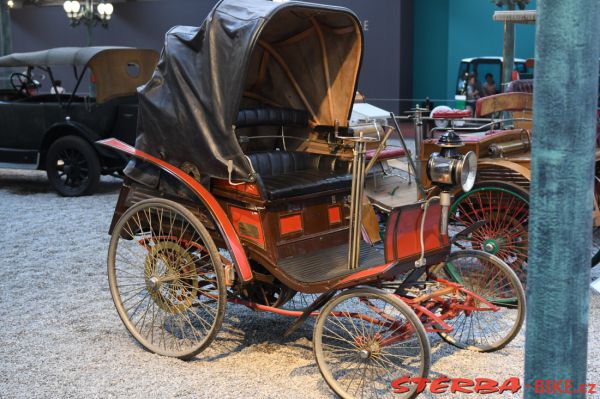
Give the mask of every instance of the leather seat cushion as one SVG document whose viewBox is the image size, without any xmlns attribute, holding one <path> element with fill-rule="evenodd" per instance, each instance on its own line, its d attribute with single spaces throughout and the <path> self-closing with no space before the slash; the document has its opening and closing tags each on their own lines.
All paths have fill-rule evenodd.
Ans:
<svg viewBox="0 0 600 399">
<path fill-rule="evenodd" d="M 258 175 L 257 180 L 260 187 L 267 199 L 272 200 L 302 195 L 313 194 L 333 190 L 351 189 L 351 175 L 349 171 L 350 166 L 349 162 L 343 161 L 334 156 L 315 154 L 303 152 L 279 151 L 270 151 L 250 154 L 248 156 L 254 168 Z"/>
<path fill-rule="evenodd" d="M 333 190 L 350 189 L 352 179 L 351 174 L 339 174 L 308 170 L 292 173 L 284 174 L 277 176 L 267 176 L 262 178 L 267 194 L 268 198 L 272 200 Z"/>
</svg>

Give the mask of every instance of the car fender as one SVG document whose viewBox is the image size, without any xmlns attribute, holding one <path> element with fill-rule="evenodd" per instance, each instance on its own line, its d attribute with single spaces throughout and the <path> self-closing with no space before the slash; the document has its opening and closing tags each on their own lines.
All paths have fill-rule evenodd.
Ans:
<svg viewBox="0 0 600 399">
<path fill-rule="evenodd" d="M 246 254 L 239 238 L 233 226 L 226 213 L 217 200 L 210 192 L 191 176 L 180 169 L 162 160 L 135 148 L 115 138 L 110 138 L 96 142 L 99 144 L 141 159 L 154 165 L 177 179 L 191 190 L 205 206 L 210 213 L 230 252 L 236 271 L 243 282 L 250 282 L 253 278 L 253 274 Z"/>
<path fill-rule="evenodd" d="M 118 157 L 126 159 L 117 153 L 97 144 L 97 140 L 101 139 L 100 135 L 81 123 L 70 121 L 66 121 L 53 124 L 44 134 L 40 147 L 40 158 L 38 166 L 42 168 L 45 164 L 46 153 L 53 142 L 62 137 L 71 135 L 80 137 L 86 140 L 93 147 L 100 157 L 116 158 Z"/>
</svg>

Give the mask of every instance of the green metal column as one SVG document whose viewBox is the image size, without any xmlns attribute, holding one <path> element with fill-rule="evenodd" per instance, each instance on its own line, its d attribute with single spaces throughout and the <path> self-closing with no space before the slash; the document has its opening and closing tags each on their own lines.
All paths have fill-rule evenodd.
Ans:
<svg viewBox="0 0 600 399">
<path fill-rule="evenodd" d="M 586 381 L 590 263 L 592 221 L 591 216 L 595 157 L 596 115 L 598 80 L 600 5 L 599 0 L 544 0 L 538 2 L 536 36 L 536 61 L 534 87 L 534 115 L 529 242 L 528 298 L 525 364 L 525 398 L 585 398 L 585 395 L 561 394 L 534 394 L 535 380 L 571 380 L 574 388 Z"/>
</svg>

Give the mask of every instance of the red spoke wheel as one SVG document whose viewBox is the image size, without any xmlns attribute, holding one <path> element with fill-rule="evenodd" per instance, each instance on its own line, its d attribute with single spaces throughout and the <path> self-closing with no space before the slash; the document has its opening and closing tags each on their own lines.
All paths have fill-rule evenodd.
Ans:
<svg viewBox="0 0 600 399">
<path fill-rule="evenodd" d="M 484 299 L 487 303 L 464 293 L 458 294 L 458 299 L 462 304 L 480 310 L 464 310 L 445 322 L 453 329 L 448 333 L 440 333 L 441 337 L 447 342 L 457 347 L 484 352 L 496 351 L 504 347 L 514 339 L 521 329 L 525 316 L 525 293 L 522 285 L 513 270 L 495 256 L 481 251 L 465 250 L 452 253 L 447 259 L 444 270 L 447 275 L 454 281 L 459 283 L 467 290 Z"/>
<path fill-rule="evenodd" d="M 408 392 L 396 393 L 392 385 L 393 380 L 403 377 L 427 377 L 430 365 L 430 346 L 424 327 L 410 307 L 394 295 L 374 288 L 360 288 L 345 291 L 328 302 L 320 313 L 315 324 L 313 342 L 313 347 L 318 367 L 328 385 L 342 398 L 386 398 L 403 399 L 417 397 L 416 386 L 408 383 L 404 385 Z"/>
<path fill-rule="evenodd" d="M 471 191 L 457 196 L 450 210 L 450 235 L 453 235 L 479 221 L 485 221 L 483 225 L 474 231 L 468 238 L 459 240 L 455 243 L 459 248 L 480 250 L 496 256 L 505 262 L 517 275 L 525 286 L 528 260 L 528 237 L 529 197 L 526 191 L 517 186 L 500 182 L 486 182 L 477 184 Z"/>
</svg>

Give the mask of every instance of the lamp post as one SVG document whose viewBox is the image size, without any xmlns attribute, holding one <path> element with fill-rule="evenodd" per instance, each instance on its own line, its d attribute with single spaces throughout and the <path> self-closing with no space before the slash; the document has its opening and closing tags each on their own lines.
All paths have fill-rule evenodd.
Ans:
<svg viewBox="0 0 600 399">
<path fill-rule="evenodd" d="M 92 46 L 92 33 L 93 27 L 99 24 L 105 28 L 107 28 L 113 13 L 114 9 L 113 5 L 109 2 L 105 1 L 85 0 L 83 4 L 76 0 L 68 0 L 63 3 L 63 8 L 69 18 L 71 27 L 75 27 L 83 23 L 87 29 L 87 45 Z"/>
<path fill-rule="evenodd" d="M 6 55 L 12 53 L 12 42 L 11 27 L 10 12 L 11 4 L 7 1 L 0 0 L 0 55 Z M 6 67 L 5 70 L 0 73 L 0 88 L 10 88 L 9 78 L 10 72 Z"/>
</svg>

